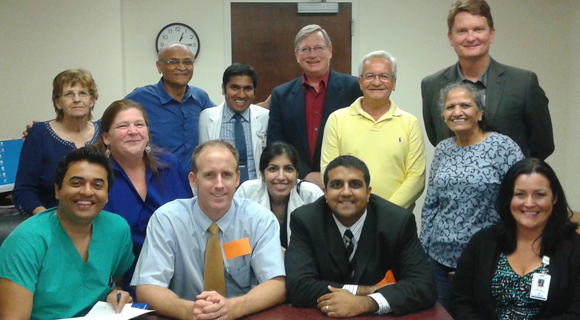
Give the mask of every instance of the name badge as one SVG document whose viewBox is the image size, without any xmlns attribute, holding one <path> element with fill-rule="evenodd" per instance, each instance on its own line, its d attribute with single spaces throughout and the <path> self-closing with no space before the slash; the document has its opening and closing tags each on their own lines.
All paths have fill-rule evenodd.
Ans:
<svg viewBox="0 0 580 320">
<path fill-rule="evenodd" d="M 223 244 L 223 247 L 226 259 L 230 259 L 252 253 L 248 237 L 246 237 L 241 239 L 229 242 Z"/>
<path fill-rule="evenodd" d="M 532 284 L 530 294 L 530 298 L 543 301 L 547 300 L 549 288 L 551 277 L 549 274 L 538 273 L 534 273 L 532 279 Z"/>
</svg>

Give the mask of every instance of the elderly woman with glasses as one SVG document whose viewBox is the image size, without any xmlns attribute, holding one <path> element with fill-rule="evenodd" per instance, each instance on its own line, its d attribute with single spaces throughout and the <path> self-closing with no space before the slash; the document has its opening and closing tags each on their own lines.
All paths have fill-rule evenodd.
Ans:
<svg viewBox="0 0 580 320">
<path fill-rule="evenodd" d="M 71 69 L 59 73 L 53 80 L 52 100 L 56 115 L 56 119 L 35 124 L 30 130 L 22 147 L 13 195 L 13 201 L 15 205 L 23 214 L 35 214 L 57 205 L 58 201 L 55 199 L 54 174 L 58 162 L 70 151 L 85 146 L 92 145 L 98 141 L 100 128 L 98 122 L 91 122 L 94 105 L 98 97 L 96 84 L 89 71 L 82 69 Z"/>
<path fill-rule="evenodd" d="M 486 119 L 484 108 L 482 92 L 471 83 L 452 83 L 440 92 L 440 103 L 445 122 L 455 136 L 442 141 L 436 146 L 429 176 L 427 193 L 421 216 L 421 241 L 430 259 L 436 278 L 440 303 L 448 310 L 450 306 L 450 284 L 448 278 L 448 273 L 455 270 L 457 261 L 471 236 L 479 230 L 493 225 L 499 221 L 499 216 L 493 206 L 497 197 L 501 180 L 512 165 L 524 157 L 518 145 L 508 137 L 493 131 Z"/>
</svg>

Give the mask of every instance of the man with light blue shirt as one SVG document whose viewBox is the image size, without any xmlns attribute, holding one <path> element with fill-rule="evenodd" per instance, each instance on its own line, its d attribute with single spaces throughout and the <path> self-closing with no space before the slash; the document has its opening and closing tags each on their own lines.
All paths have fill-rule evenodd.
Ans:
<svg viewBox="0 0 580 320">
<path fill-rule="evenodd" d="M 258 170 L 261 154 L 266 145 L 266 136 L 269 114 L 267 109 L 252 104 L 258 79 L 256 72 L 251 66 L 241 63 L 234 63 L 224 71 L 222 82 L 222 92 L 225 97 L 225 102 L 214 108 L 208 108 L 201 113 L 199 123 L 200 144 L 210 140 L 223 139 L 233 144 L 239 152 L 240 158 L 239 162 L 241 175 L 240 183 L 253 179 L 259 178 Z"/>
<path fill-rule="evenodd" d="M 194 54 L 188 46 L 178 43 L 174 43 L 162 48 L 158 54 L 157 68 L 162 77 L 157 84 L 137 88 L 125 97 L 142 105 L 146 112 L 149 120 L 149 129 L 154 144 L 166 149 L 175 155 L 186 172 L 191 168 L 191 154 L 198 144 L 199 132 L 198 126 L 199 116 L 202 110 L 215 106 L 205 91 L 199 88 L 187 85 L 193 76 Z"/>
<path fill-rule="evenodd" d="M 159 208 L 150 220 L 144 245 L 131 284 L 137 286 L 136 292 L 139 301 L 151 303 L 151 308 L 165 316 L 181 319 L 189 319 L 203 314 L 212 319 L 223 318 L 233 319 L 265 309 L 284 302 L 286 297 L 284 264 L 279 239 L 279 224 L 271 213 L 256 203 L 245 199 L 233 199 L 235 188 L 239 182 L 238 152 L 229 142 L 222 140 L 212 140 L 197 147 L 193 153 L 192 171 L 189 175 L 191 185 L 198 189 L 198 197 L 173 201 Z M 223 272 L 218 272 L 225 290 L 225 295 L 208 289 L 207 277 L 216 269 L 207 267 L 210 242 L 217 232 L 223 265 Z"/>
</svg>

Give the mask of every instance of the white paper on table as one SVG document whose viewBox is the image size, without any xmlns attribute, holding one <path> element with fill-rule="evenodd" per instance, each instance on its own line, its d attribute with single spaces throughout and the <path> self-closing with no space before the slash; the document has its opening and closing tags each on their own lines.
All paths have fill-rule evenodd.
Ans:
<svg viewBox="0 0 580 320">
<path fill-rule="evenodd" d="M 92 320 L 111 319 L 122 320 L 126 320 L 134 318 L 146 313 L 152 312 L 155 310 L 147 310 L 135 308 L 131 307 L 131 303 L 126 304 L 120 314 L 116 314 L 111 304 L 107 302 L 99 301 L 95 305 L 89 312 L 85 317 L 81 317 L 62 319 L 58 320 L 80 319 L 89 318 Z"/>
</svg>

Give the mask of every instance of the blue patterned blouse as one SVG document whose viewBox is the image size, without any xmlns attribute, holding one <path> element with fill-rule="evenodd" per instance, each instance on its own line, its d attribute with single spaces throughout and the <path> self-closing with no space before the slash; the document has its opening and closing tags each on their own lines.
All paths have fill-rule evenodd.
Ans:
<svg viewBox="0 0 580 320">
<path fill-rule="evenodd" d="M 436 146 L 429 174 L 428 189 L 421 217 L 421 229 L 420 240 L 428 255 L 435 260 L 448 267 L 455 268 L 457 260 L 473 234 L 482 229 L 493 225 L 499 221 L 499 217 L 494 208 L 501 180 L 510 167 L 516 162 L 524 158 L 519 146 L 507 136 L 493 132 L 482 141 L 474 145 L 466 147 L 460 147 L 455 142 L 455 136 L 442 141 Z"/>
</svg>

